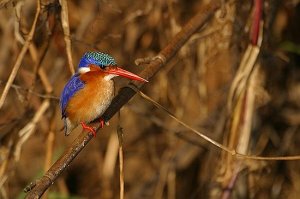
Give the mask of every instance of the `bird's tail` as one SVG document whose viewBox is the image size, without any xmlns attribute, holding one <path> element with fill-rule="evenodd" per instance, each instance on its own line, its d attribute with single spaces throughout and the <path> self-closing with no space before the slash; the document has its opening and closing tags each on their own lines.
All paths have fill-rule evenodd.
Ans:
<svg viewBox="0 0 300 199">
<path fill-rule="evenodd" d="M 77 125 L 75 125 L 68 119 L 70 118 L 64 118 L 64 130 L 65 136 L 68 136 Z"/>
</svg>

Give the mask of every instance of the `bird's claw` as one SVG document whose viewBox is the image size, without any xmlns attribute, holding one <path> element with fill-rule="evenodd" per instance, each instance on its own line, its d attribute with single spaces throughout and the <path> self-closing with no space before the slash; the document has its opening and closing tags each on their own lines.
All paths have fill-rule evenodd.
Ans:
<svg viewBox="0 0 300 199">
<path fill-rule="evenodd" d="M 105 124 L 107 127 L 109 125 L 109 121 L 104 121 L 104 119 L 102 118 L 100 118 L 100 128 L 103 128 Z"/>
<path fill-rule="evenodd" d="M 96 132 L 94 128 L 90 126 L 89 126 L 83 122 L 79 123 L 81 124 L 83 129 L 88 131 L 92 133 L 95 138 L 96 136 Z M 105 124 L 107 126 L 109 125 L 109 121 L 104 121 L 104 119 L 100 118 L 100 128 L 103 128 Z"/>
<path fill-rule="evenodd" d="M 82 128 L 92 133 L 94 138 L 95 136 L 96 138 L 96 132 L 93 127 L 87 125 L 83 122 L 81 122 Z"/>
</svg>

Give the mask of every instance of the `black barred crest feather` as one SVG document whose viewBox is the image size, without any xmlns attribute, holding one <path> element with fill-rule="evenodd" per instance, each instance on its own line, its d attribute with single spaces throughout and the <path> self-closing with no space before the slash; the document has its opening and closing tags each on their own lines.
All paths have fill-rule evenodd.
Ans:
<svg viewBox="0 0 300 199">
<path fill-rule="evenodd" d="M 78 68 L 84 67 L 88 67 L 88 65 L 93 64 L 98 66 L 102 68 L 103 69 L 107 66 L 114 66 L 117 64 L 114 58 L 109 55 L 105 53 L 99 52 L 86 52 L 81 59 L 79 63 Z"/>
</svg>

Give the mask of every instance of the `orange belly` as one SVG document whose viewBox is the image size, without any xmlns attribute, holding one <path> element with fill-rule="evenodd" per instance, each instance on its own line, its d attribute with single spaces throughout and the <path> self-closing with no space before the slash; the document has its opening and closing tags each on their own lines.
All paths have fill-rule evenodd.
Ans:
<svg viewBox="0 0 300 199">
<path fill-rule="evenodd" d="M 110 104 L 112 100 L 114 93 L 114 82 L 111 80 L 105 80 L 102 75 L 96 72 L 90 72 L 83 75 L 79 78 L 85 82 L 85 87 L 77 92 L 70 100 L 66 108 L 67 117 L 75 128 L 80 122 L 84 122 L 88 123 L 92 121 L 103 114 L 104 112 Z"/>
</svg>

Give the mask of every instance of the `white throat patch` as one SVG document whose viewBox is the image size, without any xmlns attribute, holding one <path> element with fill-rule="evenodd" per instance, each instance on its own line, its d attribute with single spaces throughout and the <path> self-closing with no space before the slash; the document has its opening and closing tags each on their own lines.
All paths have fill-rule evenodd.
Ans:
<svg viewBox="0 0 300 199">
<path fill-rule="evenodd" d="M 108 81 L 117 76 L 119 75 L 113 74 L 107 74 L 109 75 L 105 75 L 104 78 L 107 82 Z"/>
</svg>

